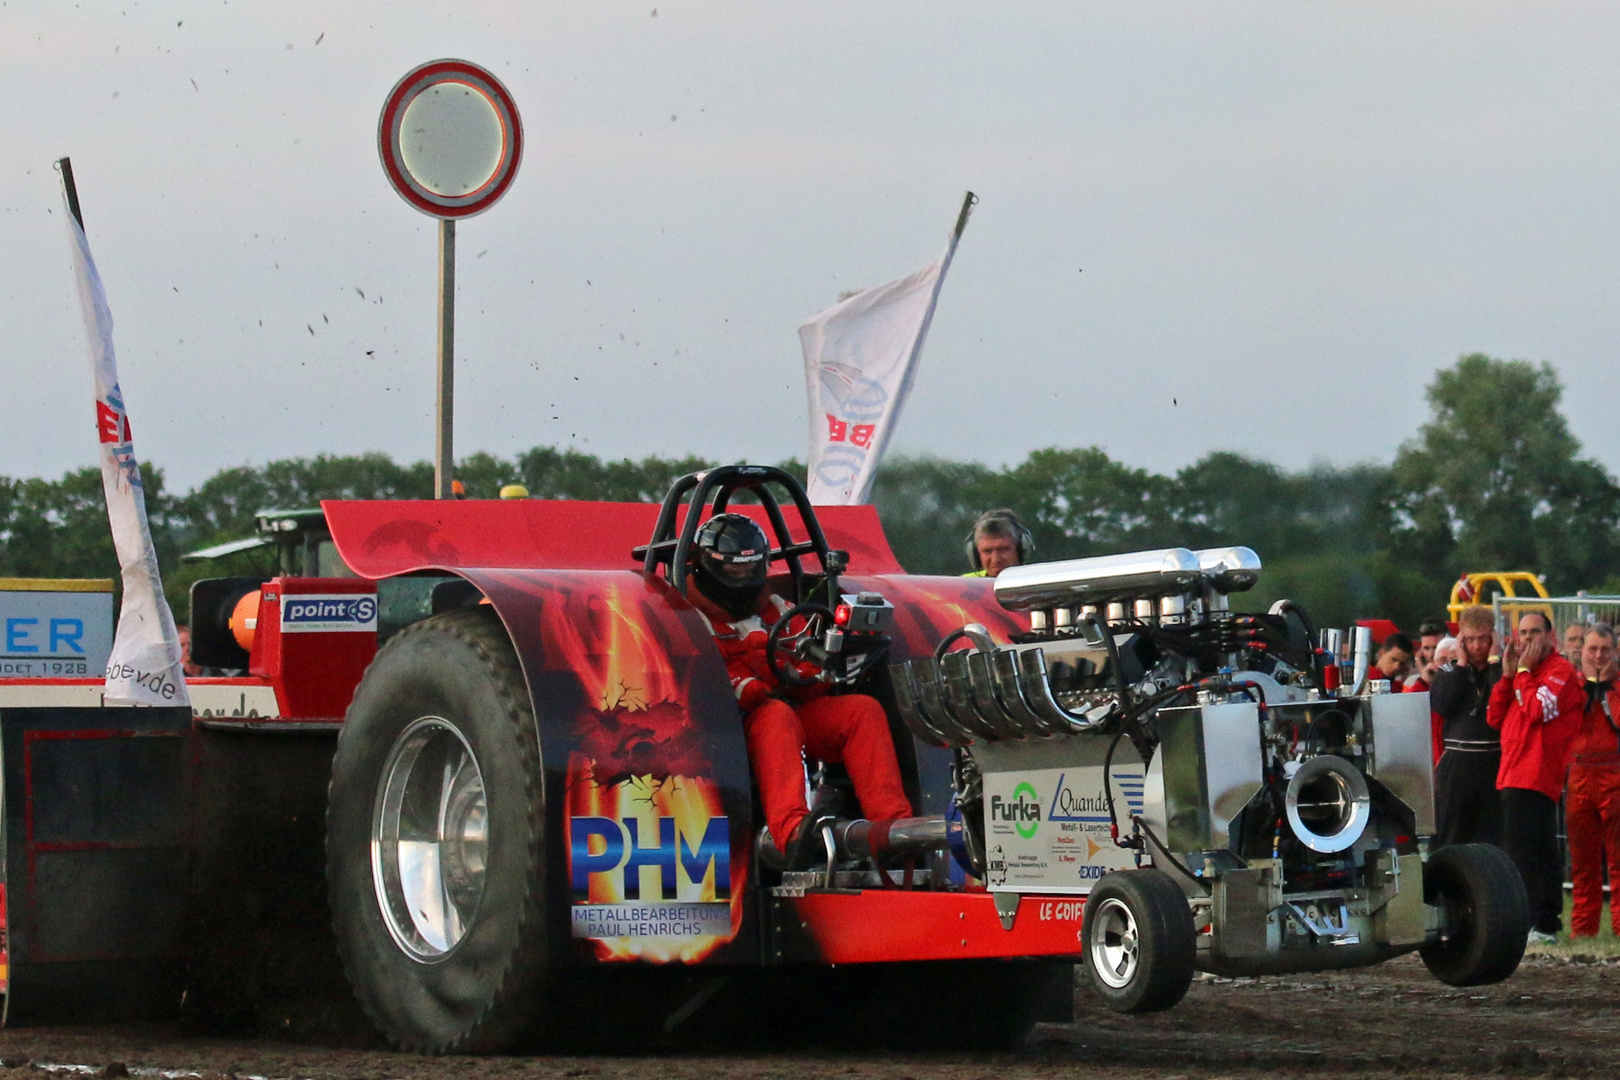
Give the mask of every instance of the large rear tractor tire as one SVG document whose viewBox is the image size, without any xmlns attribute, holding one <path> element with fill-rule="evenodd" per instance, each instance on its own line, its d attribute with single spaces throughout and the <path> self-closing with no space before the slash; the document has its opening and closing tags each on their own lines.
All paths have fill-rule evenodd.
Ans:
<svg viewBox="0 0 1620 1080">
<path fill-rule="evenodd" d="M 1444 909 L 1445 926 L 1439 939 L 1424 946 L 1420 955 L 1435 978 L 1457 987 L 1498 983 L 1513 974 L 1522 959 L 1531 923 L 1525 886 L 1512 860 L 1498 848 L 1481 843 L 1444 847 L 1430 857 L 1424 868 L 1425 902 Z"/>
<path fill-rule="evenodd" d="M 336 936 L 345 971 L 365 1012 L 393 1045 L 426 1054 L 504 1051 L 536 1035 L 545 992 L 545 953 L 542 769 L 533 713 L 516 655 L 492 608 L 457 610 L 422 621 L 399 633 L 375 658 L 355 694 L 334 757 L 327 818 L 327 880 Z"/>
<path fill-rule="evenodd" d="M 1142 1013 L 1170 1009 L 1183 998 L 1193 978 L 1196 955 L 1196 934 L 1190 905 L 1182 889 L 1165 872 L 1154 870 L 1129 870 L 1106 873 L 1092 890 L 1085 905 L 1081 939 L 1085 964 L 1093 988 L 1111 1010 L 1123 1013 Z"/>
</svg>

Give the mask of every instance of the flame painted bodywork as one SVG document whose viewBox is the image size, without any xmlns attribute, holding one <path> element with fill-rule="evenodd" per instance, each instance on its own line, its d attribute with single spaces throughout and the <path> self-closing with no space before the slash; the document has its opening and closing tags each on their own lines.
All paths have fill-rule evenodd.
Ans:
<svg viewBox="0 0 1620 1080">
<path fill-rule="evenodd" d="M 628 568 L 630 548 L 647 540 L 657 508 L 648 504 L 527 503 L 327 503 L 327 518 L 345 563 L 368 576 L 451 572 L 473 584 L 495 609 L 515 646 L 534 706 L 545 775 L 551 888 L 557 938 L 572 940 L 570 960 L 757 964 L 769 954 L 806 959 L 924 959 L 992 955 L 1037 955 L 1074 952 L 1078 912 L 1034 935 L 1033 923 L 963 946 L 960 931 L 970 909 L 994 923 L 995 912 L 987 894 L 959 895 L 949 910 L 919 903 L 910 945 L 899 948 L 863 896 L 795 899 L 815 916 L 775 921 L 801 924 L 791 942 L 769 943 L 749 877 L 755 832 L 747 751 L 727 672 L 703 618 L 659 577 Z M 908 576 L 895 561 L 870 506 L 817 510 L 830 544 L 852 554 L 843 589 L 878 591 L 896 606 L 891 658 L 927 656 L 942 637 L 970 621 L 984 624 L 1001 640 L 1025 628 L 996 602 L 987 579 Z M 951 798 L 949 753 L 917 743 L 900 723 L 892 724 L 908 794 L 919 813 L 942 813 Z"/>
<path fill-rule="evenodd" d="M 183 991 L 187 1009 L 264 1010 L 292 1000 L 350 1001 L 333 946 L 324 885 L 323 835 L 332 749 L 355 689 L 390 631 L 390 596 L 447 586 L 492 605 L 515 647 L 535 713 L 543 779 L 549 963 L 565 967 L 713 964 L 751 966 L 1076 955 L 1081 905 L 1028 897 L 1014 922 L 979 888 L 934 893 L 879 890 L 775 898 L 755 878 L 753 854 L 756 820 L 747 753 L 728 675 L 706 626 L 688 603 L 630 553 L 654 532 L 657 505 L 530 500 L 513 502 L 327 502 L 323 511 L 348 576 L 241 579 L 261 592 L 254 635 L 240 676 L 189 679 L 193 710 L 142 710 L 138 725 L 101 706 L 99 679 L 0 681 L 9 849 L 1 877 L 10 947 L 11 1016 L 38 1022 L 174 1013 Z M 830 546 L 851 554 L 844 589 L 879 591 L 895 605 L 891 659 L 921 657 L 964 622 L 983 622 L 999 640 L 1026 627 L 996 603 L 988 580 L 905 575 L 869 507 L 817 509 Z M 951 798 L 950 752 L 916 741 L 895 715 L 887 701 L 905 786 L 918 814 L 943 814 Z M 116 775 L 118 806 L 81 797 Z M 94 905 L 53 903 L 51 889 L 99 898 Z M 28 752 L 48 732 L 51 755 Z M 785 507 L 796 538 L 803 524 Z M 421 603 L 404 621 L 430 614 Z"/>
</svg>

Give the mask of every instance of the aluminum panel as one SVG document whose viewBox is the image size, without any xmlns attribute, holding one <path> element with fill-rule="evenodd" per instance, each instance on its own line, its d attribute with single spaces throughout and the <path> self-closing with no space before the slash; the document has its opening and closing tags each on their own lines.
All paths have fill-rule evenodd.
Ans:
<svg viewBox="0 0 1620 1080">
<path fill-rule="evenodd" d="M 1204 745 L 1200 710 L 1195 708 L 1161 710 L 1157 717 L 1160 745 L 1154 761 L 1162 768 L 1163 800 L 1165 815 L 1165 841 L 1172 851 L 1182 852 L 1206 850 L 1212 847 L 1203 757 Z"/>
<path fill-rule="evenodd" d="M 1166 817 L 1166 842 L 1174 852 L 1208 850 L 1228 846 L 1230 822 L 1263 785 L 1263 768 L 1257 704 L 1246 702 L 1161 711 L 1157 723 L 1161 741 L 1159 758 L 1163 763 L 1164 802 Z"/>
<path fill-rule="evenodd" d="M 1435 830 L 1434 793 L 1429 694 L 1425 693 L 1375 694 L 1368 699 L 1373 737 L 1372 766 L 1367 770 L 1414 811 L 1419 835 L 1431 835 Z"/>
<path fill-rule="evenodd" d="M 1203 756 L 1206 778 L 1211 847 L 1228 847 L 1230 822 L 1262 786 L 1264 776 L 1258 707 L 1254 702 L 1204 706 L 1202 711 L 1205 750 Z"/>
</svg>

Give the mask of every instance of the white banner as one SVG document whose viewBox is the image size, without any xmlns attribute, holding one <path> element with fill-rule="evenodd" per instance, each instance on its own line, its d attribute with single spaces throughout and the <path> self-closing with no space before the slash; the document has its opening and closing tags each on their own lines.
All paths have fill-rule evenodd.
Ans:
<svg viewBox="0 0 1620 1080">
<path fill-rule="evenodd" d="M 903 278 L 853 295 L 799 327 L 805 361 L 809 414 L 808 497 L 817 506 L 867 503 L 877 468 L 915 377 L 918 361 L 944 279 L 975 199 L 969 192 L 942 258 Z"/>
<path fill-rule="evenodd" d="M 106 674 L 104 698 L 107 705 L 190 705 L 181 662 L 181 650 L 172 613 L 163 594 L 156 553 L 151 539 L 139 466 L 133 450 L 132 435 L 117 376 L 110 310 L 82 228 L 69 209 L 66 218 L 94 375 L 96 423 L 104 488 L 113 538 L 122 573 L 123 600 Z"/>
</svg>

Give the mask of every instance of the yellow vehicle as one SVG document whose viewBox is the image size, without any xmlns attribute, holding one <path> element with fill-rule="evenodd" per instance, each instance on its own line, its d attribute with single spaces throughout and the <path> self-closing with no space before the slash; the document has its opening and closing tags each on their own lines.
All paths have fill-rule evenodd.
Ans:
<svg viewBox="0 0 1620 1080">
<path fill-rule="evenodd" d="M 1526 571 L 1507 572 L 1479 572 L 1465 573 L 1453 584 L 1448 605 L 1448 619 L 1455 623 L 1463 607 L 1478 605 L 1489 605 L 1494 596 L 1500 595 L 1506 598 L 1529 597 L 1549 598 L 1542 576 Z"/>
</svg>

